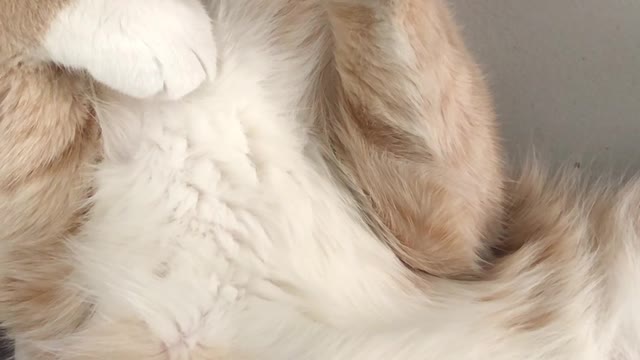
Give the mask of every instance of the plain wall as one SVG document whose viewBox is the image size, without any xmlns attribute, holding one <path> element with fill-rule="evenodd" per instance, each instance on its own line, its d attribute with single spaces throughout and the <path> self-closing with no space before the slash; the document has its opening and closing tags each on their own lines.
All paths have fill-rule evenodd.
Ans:
<svg viewBox="0 0 640 360">
<path fill-rule="evenodd" d="M 612 169 L 616 173 L 640 171 L 640 0 L 450 0 L 469 47 L 483 67 L 491 85 L 506 145 L 513 158 L 525 153 L 534 145 L 537 151 L 557 163 L 581 164 L 597 171 Z"/>
</svg>

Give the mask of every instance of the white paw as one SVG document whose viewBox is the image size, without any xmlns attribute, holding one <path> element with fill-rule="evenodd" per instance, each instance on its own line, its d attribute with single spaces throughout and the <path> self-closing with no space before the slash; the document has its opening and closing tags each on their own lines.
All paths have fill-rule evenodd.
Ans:
<svg viewBox="0 0 640 360">
<path fill-rule="evenodd" d="M 215 77 L 217 53 L 210 20 L 205 10 L 197 0 L 75 0 L 74 4 L 59 14 L 47 33 L 43 45 L 47 59 L 67 67 L 85 70 L 98 81 L 117 91 L 136 98 L 146 98 L 158 96 L 174 99 L 180 98 L 196 89 L 208 79 Z"/>
</svg>

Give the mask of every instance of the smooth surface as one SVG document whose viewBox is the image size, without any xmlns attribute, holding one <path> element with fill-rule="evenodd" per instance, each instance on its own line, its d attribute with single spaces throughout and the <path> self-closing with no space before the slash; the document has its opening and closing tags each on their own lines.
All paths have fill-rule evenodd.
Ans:
<svg viewBox="0 0 640 360">
<path fill-rule="evenodd" d="M 525 1 L 503 0 L 450 0 L 463 29 L 470 48 L 484 68 L 492 88 L 506 144 L 513 159 L 532 149 L 557 163 L 590 168 L 598 172 L 613 170 L 615 174 L 640 171 L 640 0 L 545 0 Z"/>
</svg>

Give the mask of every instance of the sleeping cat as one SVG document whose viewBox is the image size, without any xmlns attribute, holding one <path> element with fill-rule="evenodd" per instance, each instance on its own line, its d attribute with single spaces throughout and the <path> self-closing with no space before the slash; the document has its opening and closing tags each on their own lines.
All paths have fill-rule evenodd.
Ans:
<svg viewBox="0 0 640 360">
<path fill-rule="evenodd" d="M 1 18 L 8 31 L 33 31 L 35 35 L 17 34 L 10 48 L 24 62 L 49 63 L 86 72 L 93 80 L 77 75 L 89 88 L 90 108 L 101 128 L 100 161 L 86 180 L 64 167 L 64 175 L 82 185 L 67 188 L 83 211 L 47 211 L 48 220 L 63 214 L 80 213 L 81 223 L 34 245 L 14 237 L 29 237 L 25 231 L 2 236 L 1 313 L 18 344 L 18 359 L 526 359 L 632 359 L 640 355 L 638 302 L 640 185 L 633 182 L 618 189 L 582 187 L 572 174 L 552 180 L 534 165 L 513 181 L 505 181 L 490 102 L 478 69 L 467 54 L 444 4 L 438 0 L 210 0 L 204 6 L 188 0 L 70 0 L 57 8 L 4 0 L 13 15 Z M 87 169 L 97 151 L 87 145 L 75 169 Z M 24 261 L 57 265 L 63 270 L 41 272 L 36 266 L 14 265 Z M 2 210 L 4 215 L 23 203 L 15 192 L 6 194 L 17 204 Z M 22 195 L 33 178 L 29 172 L 18 185 Z M 39 20 L 31 26 L 6 24 L 26 18 Z M 51 288 L 38 288 L 49 273 Z M 6 290 L 18 277 L 19 291 Z M 24 325 L 36 313 L 39 320 Z"/>
</svg>

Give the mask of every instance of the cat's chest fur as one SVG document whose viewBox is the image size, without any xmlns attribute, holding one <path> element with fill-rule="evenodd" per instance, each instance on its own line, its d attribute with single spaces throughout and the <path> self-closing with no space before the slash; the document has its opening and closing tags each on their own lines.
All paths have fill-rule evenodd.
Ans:
<svg viewBox="0 0 640 360">
<path fill-rule="evenodd" d="M 225 12 L 223 21 L 216 22 L 220 60 L 217 78 L 180 102 L 140 102 L 106 95 L 106 105 L 99 110 L 107 154 L 97 173 L 97 190 L 94 209 L 82 242 L 78 242 L 78 281 L 96 297 L 97 312 L 107 318 L 135 318 L 147 324 L 151 336 L 158 337 L 164 344 L 179 343 L 188 348 L 198 345 L 235 344 L 238 336 L 260 348 L 294 330 L 297 325 L 271 332 L 273 339 L 265 338 L 263 329 L 281 325 L 282 318 L 295 318 L 304 323 L 315 317 L 343 322 L 377 304 L 363 306 L 371 294 L 395 283 L 389 280 L 403 270 L 393 255 L 369 233 L 322 164 L 309 140 L 311 121 L 304 118 L 304 96 L 320 54 L 307 53 L 297 48 L 274 50 L 270 14 L 233 14 L 234 6 L 247 6 L 224 1 L 216 11 Z M 310 310 L 307 304 L 318 302 L 318 307 Z M 353 293 L 353 287 L 362 287 L 363 291 Z"/>
</svg>

